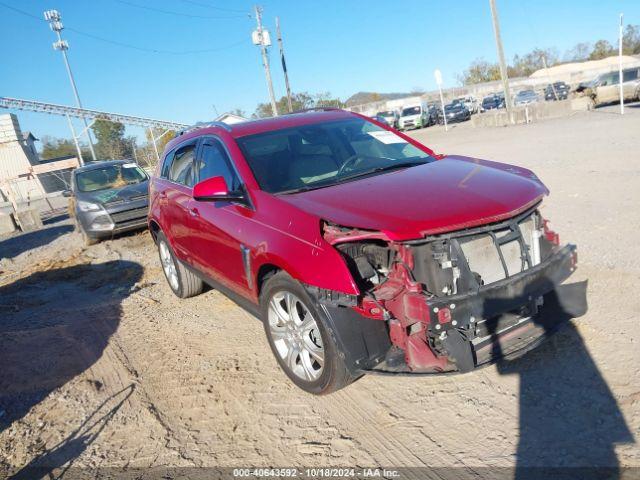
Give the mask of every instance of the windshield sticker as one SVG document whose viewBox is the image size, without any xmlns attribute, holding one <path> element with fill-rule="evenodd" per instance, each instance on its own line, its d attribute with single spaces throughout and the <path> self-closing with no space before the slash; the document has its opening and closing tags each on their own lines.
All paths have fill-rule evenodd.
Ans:
<svg viewBox="0 0 640 480">
<path fill-rule="evenodd" d="M 136 168 L 138 165 L 135 163 L 127 163 L 122 165 L 122 168 Z"/>
<path fill-rule="evenodd" d="M 392 132 L 388 131 L 369 131 L 368 134 L 378 140 L 385 144 L 404 144 L 409 143 Z"/>
</svg>

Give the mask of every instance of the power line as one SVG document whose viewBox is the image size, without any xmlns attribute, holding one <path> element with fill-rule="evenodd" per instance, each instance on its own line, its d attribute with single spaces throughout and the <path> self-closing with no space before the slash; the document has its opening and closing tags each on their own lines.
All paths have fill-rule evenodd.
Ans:
<svg viewBox="0 0 640 480">
<path fill-rule="evenodd" d="M 230 19 L 237 18 L 250 17 L 250 14 L 246 13 L 242 15 L 220 16 L 215 16 L 201 15 L 193 14 L 162 9 L 145 5 L 136 4 L 136 3 L 125 0 L 113 0 L 122 4 L 137 8 L 160 13 L 172 15 L 189 18 L 210 19 Z"/>
<path fill-rule="evenodd" d="M 236 13 L 245 13 L 245 12 L 241 10 L 222 8 L 224 7 L 219 7 L 204 3 L 193 0 L 179 0 L 181 1 L 185 3 L 186 3 L 216 10 L 229 12 Z"/>
<path fill-rule="evenodd" d="M 0 2 L 0 5 L 3 6 L 8 9 L 20 14 L 42 22 L 44 20 L 38 16 L 29 13 L 12 6 L 8 5 L 3 2 Z"/>
<path fill-rule="evenodd" d="M 71 27 L 66 27 L 67 30 L 93 39 L 121 47 L 151 53 L 155 53 L 173 55 L 185 55 L 206 53 L 222 51 L 233 48 L 242 44 L 246 43 L 246 40 L 241 40 L 232 44 L 221 47 L 206 49 L 193 50 L 175 51 L 151 48 L 141 47 L 109 39 L 78 30 Z"/>
<path fill-rule="evenodd" d="M 154 48 L 143 47 L 115 40 L 103 37 L 67 26 L 66 30 L 89 38 L 120 47 L 150 53 L 173 55 L 183 55 L 198 54 L 222 51 L 233 48 L 245 43 L 244 39 L 229 45 L 206 49 L 200 49 L 176 51 Z M 40 17 L 0 1 L 0 6 L 4 7 L 16 13 L 40 22 L 44 22 Z"/>
</svg>

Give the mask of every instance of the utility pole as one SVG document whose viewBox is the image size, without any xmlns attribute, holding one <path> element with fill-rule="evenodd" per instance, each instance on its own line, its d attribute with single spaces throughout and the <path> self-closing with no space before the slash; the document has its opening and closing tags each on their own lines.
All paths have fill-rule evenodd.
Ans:
<svg viewBox="0 0 640 480">
<path fill-rule="evenodd" d="M 505 97 L 505 103 L 509 119 L 512 124 L 514 121 L 512 111 L 512 105 L 509 87 L 508 73 L 504 55 L 496 4 L 495 5 L 495 0 L 489 0 L 492 17 L 494 31 L 499 62 L 500 67 L 500 71 Z"/>
<path fill-rule="evenodd" d="M 558 95 L 552 78 L 549 76 L 548 71 L 548 65 L 546 59 L 546 54 L 542 53 L 541 57 L 547 78 L 549 79 L 551 88 L 555 98 L 555 100 L 559 101 L 560 99 Z"/>
<path fill-rule="evenodd" d="M 289 82 L 287 69 L 286 65 L 282 39 L 280 27 L 279 17 L 276 17 L 276 22 L 277 38 L 279 46 L 282 66 L 284 75 L 287 97 L 289 114 L 293 111 L 292 100 L 291 92 Z"/>
<path fill-rule="evenodd" d="M 262 7 L 256 5 L 254 8 L 257 22 L 257 29 L 254 33 L 253 38 L 253 43 L 259 45 L 261 50 L 263 64 L 265 72 L 272 110 L 272 116 L 278 116 L 277 107 L 273 87 L 268 56 L 267 51 L 267 47 L 271 45 L 270 37 L 268 31 L 263 29 L 261 16 L 262 14 Z"/>
<path fill-rule="evenodd" d="M 620 110 L 620 114 L 623 115 L 624 113 L 624 106 L 623 83 L 623 67 L 622 63 L 623 43 L 623 13 L 620 13 L 619 34 L 619 90 Z"/>
<path fill-rule="evenodd" d="M 54 50 L 60 50 L 62 53 L 65 65 L 73 91 L 76 102 L 77 108 L 83 108 L 81 102 L 70 66 L 66 51 L 68 50 L 69 46 L 67 41 L 62 39 L 60 32 L 64 29 L 64 27 L 61 21 L 61 14 L 56 10 L 49 10 L 44 12 L 44 18 L 49 23 L 51 30 L 55 32 L 57 37 L 57 41 L 53 43 Z M 97 160 L 94 149 L 93 143 L 89 129 L 89 125 L 85 117 L 83 119 L 88 139 L 91 154 L 94 161 Z"/>
</svg>

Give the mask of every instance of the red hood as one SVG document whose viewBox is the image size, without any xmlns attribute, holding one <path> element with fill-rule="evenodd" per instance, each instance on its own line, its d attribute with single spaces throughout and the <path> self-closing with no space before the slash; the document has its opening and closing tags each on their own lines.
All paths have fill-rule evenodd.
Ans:
<svg viewBox="0 0 640 480">
<path fill-rule="evenodd" d="M 284 200 L 307 212 L 339 225 L 383 232 L 390 240 L 403 240 L 419 238 L 429 234 L 441 233 L 499 221 L 513 216 L 537 203 L 548 191 L 532 172 L 521 167 L 457 156 L 449 156 L 431 163 L 306 192 L 279 196 Z"/>
</svg>

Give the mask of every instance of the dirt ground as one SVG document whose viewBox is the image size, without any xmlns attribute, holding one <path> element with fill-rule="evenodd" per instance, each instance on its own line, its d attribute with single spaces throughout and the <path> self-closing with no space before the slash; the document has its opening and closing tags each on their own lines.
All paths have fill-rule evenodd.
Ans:
<svg viewBox="0 0 640 480">
<path fill-rule="evenodd" d="M 565 242 L 578 243 L 580 264 L 574 280 L 588 280 L 589 312 L 526 357 L 455 377 L 394 378 L 367 376 L 334 395 L 316 398 L 294 387 L 278 369 L 259 322 L 214 289 L 186 301 L 174 297 L 165 282 L 149 233 L 131 234 L 84 249 L 68 220 L 49 224 L 45 230 L 0 240 L 0 405 L 0 472 L 28 466 L 60 467 L 255 466 L 399 466 L 462 467 L 565 466 L 640 466 L 640 449 L 637 444 L 640 427 L 640 221 L 640 108 L 629 108 L 623 119 L 613 107 L 540 123 L 506 128 L 476 129 L 462 124 L 445 133 L 439 126 L 411 133 L 438 152 L 463 154 L 521 165 L 533 169 L 552 191 L 542 210 Z"/>
</svg>

